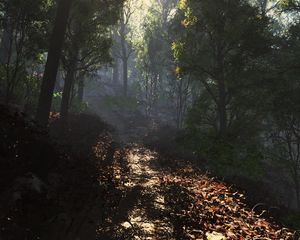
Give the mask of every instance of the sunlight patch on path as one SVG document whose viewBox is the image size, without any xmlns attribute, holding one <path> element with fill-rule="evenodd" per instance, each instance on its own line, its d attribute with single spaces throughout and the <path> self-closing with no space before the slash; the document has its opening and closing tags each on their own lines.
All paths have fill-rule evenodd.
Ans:
<svg viewBox="0 0 300 240">
<path fill-rule="evenodd" d="M 134 233 L 134 239 L 154 239 L 158 235 L 166 235 L 165 239 L 169 239 L 168 235 L 172 232 L 172 227 L 168 222 L 164 222 L 163 217 L 163 213 L 165 209 L 165 201 L 164 197 L 160 192 L 160 182 L 161 172 L 155 170 L 152 165 L 157 156 L 156 153 L 144 148 L 134 147 L 129 150 L 127 155 L 127 159 L 129 171 L 127 180 L 124 184 L 124 186 L 130 188 L 137 187 L 141 189 L 141 194 L 136 205 L 128 215 L 128 221 L 123 222 L 122 226 L 127 229 L 132 229 Z"/>
<path fill-rule="evenodd" d="M 206 174 L 202 174 L 198 169 L 184 164 L 180 160 L 166 159 L 154 152 L 134 144 L 121 150 L 118 158 L 114 157 L 112 180 L 115 184 L 108 201 L 108 212 L 99 230 L 99 239 L 112 240 L 129 240 L 133 239 L 148 240 L 203 239 L 225 239 L 292 239 L 294 233 L 262 218 L 251 211 L 244 202 L 244 196 L 224 183 L 216 180 Z"/>
</svg>

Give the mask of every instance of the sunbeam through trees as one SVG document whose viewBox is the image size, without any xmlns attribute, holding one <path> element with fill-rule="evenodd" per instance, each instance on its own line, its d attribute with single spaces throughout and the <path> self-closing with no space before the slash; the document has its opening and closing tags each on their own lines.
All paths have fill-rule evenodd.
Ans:
<svg viewBox="0 0 300 240">
<path fill-rule="evenodd" d="M 91 240 L 166 239 L 241 240 L 252 239 L 297 240 L 300 236 L 300 64 L 300 0 L 0 0 L 0 240 Z"/>
</svg>

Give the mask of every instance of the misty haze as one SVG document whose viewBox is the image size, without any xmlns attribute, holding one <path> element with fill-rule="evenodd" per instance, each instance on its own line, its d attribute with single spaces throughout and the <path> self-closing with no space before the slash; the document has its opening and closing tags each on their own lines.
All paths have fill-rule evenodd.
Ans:
<svg viewBox="0 0 300 240">
<path fill-rule="evenodd" d="M 300 0 L 0 0 L 0 240 L 194 240 L 244 240 L 249 239 L 300 240 Z"/>
</svg>

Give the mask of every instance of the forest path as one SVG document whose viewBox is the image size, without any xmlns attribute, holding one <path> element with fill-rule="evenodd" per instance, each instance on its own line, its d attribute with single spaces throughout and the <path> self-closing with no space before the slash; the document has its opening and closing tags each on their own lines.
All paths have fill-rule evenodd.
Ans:
<svg viewBox="0 0 300 240">
<path fill-rule="evenodd" d="M 124 239 L 172 239 L 173 226 L 167 218 L 166 208 L 164 194 L 161 188 L 161 180 L 163 173 L 158 169 L 162 168 L 158 164 L 158 154 L 148 149 L 138 145 L 125 146 L 123 162 L 117 163 L 114 168 L 114 181 L 119 183 L 118 188 L 122 193 L 116 208 L 113 213 L 108 222 L 112 222 L 109 227 L 100 229 L 99 239 Z"/>
<path fill-rule="evenodd" d="M 162 240 L 211 239 L 215 240 L 238 239 L 292 239 L 293 233 L 286 229 L 282 229 L 277 225 L 255 214 L 245 203 L 244 195 L 229 186 L 205 174 L 196 166 L 176 155 L 170 155 L 168 150 L 161 148 L 162 135 L 157 136 L 158 153 L 142 145 L 151 131 L 158 129 L 159 124 L 149 118 L 143 117 L 131 112 L 115 112 L 102 118 L 115 127 L 115 131 L 112 135 L 111 150 L 108 157 L 111 174 L 106 188 L 105 203 L 101 206 L 104 211 L 97 228 L 97 239 L 114 240 L 143 240 L 158 239 Z M 171 137 L 168 133 L 164 141 L 169 141 Z"/>
<path fill-rule="evenodd" d="M 231 187 L 204 174 L 198 169 L 184 161 L 172 158 L 167 158 L 139 144 L 131 144 L 116 150 L 114 155 L 113 168 L 113 180 L 115 188 L 111 190 L 108 196 L 102 223 L 98 226 L 97 239 L 114 240 L 166 240 L 211 239 L 216 240 L 239 239 L 277 239 L 292 240 L 294 233 L 287 229 L 282 228 L 254 213 L 244 202 L 244 195 L 230 188 Z"/>
<path fill-rule="evenodd" d="M 51 134 L 52 140 L 60 139 L 59 145 L 54 145 L 48 135 L 42 134 L 34 128 L 22 132 L 26 125 L 23 121 L 19 122 L 15 120 L 11 122 L 16 116 L 6 116 L 5 120 L 11 129 L 13 142 L 15 144 L 15 136 L 20 137 L 18 134 L 28 135 L 24 142 L 30 141 L 19 148 L 29 148 L 23 155 L 33 156 L 40 163 L 40 156 L 47 157 L 46 161 L 56 159 L 53 163 L 53 179 L 48 191 L 40 195 L 29 191 L 25 201 L 19 202 L 10 209 L 17 215 L 3 215 L 1 222 L 5 220 L 5 234 L 11 236 L 17 233 L 26 236 L 37 236 L 33 237 L 0 238 L 5 239 L 64 239 L 79 240 L 96 239 L 100 240 L 161 239 L 179 240 L 194 239 L 212 240 L 238 239 L 277 239 L 290 240 L 295 239 L 291 230 L 279 226 L 257 215 L 245 204 L 243 195 L 224 183 L 216 180 L 202 172 L 195 166 L 160 148 L 156 152 L 140 144 L 118 144 L 110 132 L 110 128 L 100 119 L 92 115 L 81 114 L 77 116 L 70 117 L 68 123 L 57 120 L 51 124 L 51 128 L 56 129 Z M 22 165 L 17 162 L 17 166 L 11 169 L 17 169 Z M 4 196 L 5 200 L 9 199 L 9 194 Z M 22 131 L 15 131 L 16 127 Z M 8 184 L 12 180 L 8 177 Z M 46 164 L 47 175 L 49 170 Z M 127 135 L 128 139 L 133 135 Z"/>
</svg>

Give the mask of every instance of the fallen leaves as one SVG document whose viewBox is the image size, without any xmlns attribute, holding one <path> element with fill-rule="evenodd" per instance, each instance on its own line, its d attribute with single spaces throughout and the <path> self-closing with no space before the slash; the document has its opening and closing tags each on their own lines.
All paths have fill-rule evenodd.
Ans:
<svg viewBox="0 0 300 240">
<path fill-rule="evenodd" d="M 175 172 L 174 175 L 170 174 L 161 178 L 161 185 L 173 192 L 171 198 L 167 199 L 169 207 L 176 211 L 182 209 L 188 209 L 179 213 L 178 218 L 190 220 L 181 223 L 187 228 L 187 236 L 194 236 L 189 239 L 198 239 L 217 240 L 234 239 L 238 240 L 247 239 L 293 239 L 294 232 L 289 230 L 283 230 L 278 226 L 255 214 L 246 206 L 243 194 L 232 190 L 231 187 L 227 186 L 223 183 L 216 181 L 209 177 L 200 173 L 194 175 L 192 179 L 190 176 L 178 176 Z M 191 234 L 191 230 L 188 225 L 192 225 L 196 229 L 200 230 L 204 233 L 195 234 Z M 181 205 L 174 207 L 174 204 Z"/>
</svg>

